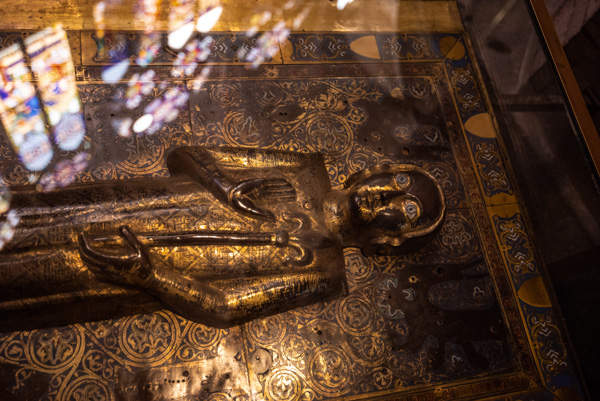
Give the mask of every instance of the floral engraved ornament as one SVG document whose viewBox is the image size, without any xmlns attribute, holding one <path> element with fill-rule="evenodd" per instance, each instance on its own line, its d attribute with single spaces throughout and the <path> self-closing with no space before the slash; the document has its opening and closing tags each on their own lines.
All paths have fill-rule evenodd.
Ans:
<svg viewBox="0 0 600 401">
<path fill-rule="evenodd" d="M 139 354 L 144 354 L 164 351 L 168 346 L 171 335 L 169 325 L 163 321 L 156 315 L 145 315 L 134 321 L 130 328 L 130 332 L 127 336 L 127 341 L 131 348 L 133 350 Z"/>
<path fill-rule="evenodd" d="M 36 351 L 37 358 L 41 363 L 52 366 L 59 364 L 70 358 L 74 354 L 75 350 L 72 343 L 76 336 L 71 331 L 62 331 L 58 329 L 54 329 L 49 333 L 45 333 L 37 338 L 38 347 Z"/>
</svg>

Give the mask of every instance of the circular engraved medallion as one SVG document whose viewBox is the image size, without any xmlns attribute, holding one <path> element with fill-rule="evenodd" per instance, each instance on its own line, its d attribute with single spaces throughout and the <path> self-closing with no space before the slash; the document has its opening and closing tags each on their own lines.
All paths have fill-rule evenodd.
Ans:
<svg viewBox="0 0 600 401">
<path fill-rule="evenodd" d="M 246 327 L 250 339 L 261 345 L 268 345 L 281 342 L 285 334 L 285 327 L 282 318 L 278 315 L 271 316 L 261 319 L 257 319 L 249 323 Z"/>
<path fill-rule="evenodd" d="M 313 151 L 318 151 L 328 156 L 337 156 L 343 154 L 349 149 L 351 140 L 354 136 L 353 132 L 348 123 L 338 116 L 330 114 L 320 115 L 307 122 L 307 129 L 309 142 Z"/>
<path fill-rule="evenodd" d="M 418 79 L 409 83 L 409 86 L 408 86 L 410 94 L 416 98 L 423 98 L 429 95 L 431 90 L 429 82 L 424 79 Z"/>
<path fill-rule="evenodd" d="M 172 316 L 164 312 L 157 312 L 152 314 L 139 315 L 128 318 L 125 322 L 119 336 L 119 344 L 120 348 L 132 362 L 159 364 L 161 363 L 173 354 L 180 336 L 178 324 Z"/>
<path fill-rule="evenodd" d="M 28 350 L 29 358 L 32 364 L 44 371 L 55 371 L 63 369 L 74 363 L 76 359 L 80 357 L 81 352 L 84 346 L 84 338 L 77 326 L 63 327 L 40 331 L 33 331 L 30 338 Z"/>
<path fill-rule="evenodd" d="M 140 139 L 132 140 L 128 140 L 126 148 L 128 151 L 125 159 L 116 161 L 115 166 L 120 172 L 130 175 L 138 175 L 155 173 L 164 169 L 165 151 L 165 144 L 160 142 L 157 136 L 145 136 Z"/>
<path fill-rule="evenodd" d="M 323 395 L 341 395 L 348 389 L 343 389 L 350 379 L 350 370 L 348 357 L 343 350 L 329 346 L 319 348 L 311 358 L 309 364 L 309 374 L 316 390 Z"/>
<path fill-rule="evenodd" d="M 304 340 L 300 336 L 296 335 L 290 335 L 285 338 L 282 343 L 282 350 L 285 356 L 289 359 L 294 360 L 298 360 L 304 357 L 306 345 Z"/>
<path fill-rule="evenodd" d="M 225 136 L 230 143 L 241 146 L 252 146 L 252 147 L 272 145 L 275 133 L 271 131 L 264 121 L 256 116 L 242 110 L 229 112 L 224 119 L 223 124 Z"/>
<path fill-rule="evenodd" d="M 220 339 L 222 334 L 222 330 L 200 324 L 194 324 L 190 330 L 189 338 L 194 345 L 201 348 L 208 348 L 216 344 Z"/>
<path fill-rule="evenodd" d="M 302 389 L 302 384 L 299 375 L 289 368 L 280 368 L 273 371 L 266 379 L 265 387 L 267 394 L 267 399 L 278 401 L 296 401 L 300 397 Z"/>
<path fill-rule="evenodd" d="M 83 376 L 72 381 L 66 389 L 64 398 L 60 398 L 66 400 L 91 401 L 113 401 L 113 392 L 109 390 L 106 384 L 101 379 L 90 376 Z"/>
<path fill-rule="evenodd" d="M 214 84 L 209 88 L 210 92 L 210 97 L 213 102 L 223 107 L 231 107 L 239 105 L 240 99 L 240 89 L 238 84 L 232 83 L 217 83 L 219 84 Z"/>
<path fill-rule="evenodd" d="M 359 295 L 355 294 L 352 294 L 345 298 L 338 304 L 336 318 L 342 329 L 349 334 L 358 335 L 364 335 L 371 330 L 374 320 L 373 311 L 371 305 Z"/>
</svg>

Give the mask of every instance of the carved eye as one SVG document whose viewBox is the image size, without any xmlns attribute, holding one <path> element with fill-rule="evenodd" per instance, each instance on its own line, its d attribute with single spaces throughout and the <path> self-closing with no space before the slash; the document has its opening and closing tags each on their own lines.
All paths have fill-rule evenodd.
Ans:
<svg viewBox="0 0 600 401">
<path fill-rule="evenodd" d="M 411 221 L 415 220 L 418 217 L 419 213 L 419 207 L 415 202 L 411 201 L 407 201 L 404 206 L 405 212 L 409 220 Z"/>
<path fill-rule="evenodd" d="M 408 175 L 403 173 L 401 173 L 396 176 L 396 181 L 398 185 L 402 188 L 404 188 L 408 186 L 410 182 L 410 179 Z"/>
</svg>

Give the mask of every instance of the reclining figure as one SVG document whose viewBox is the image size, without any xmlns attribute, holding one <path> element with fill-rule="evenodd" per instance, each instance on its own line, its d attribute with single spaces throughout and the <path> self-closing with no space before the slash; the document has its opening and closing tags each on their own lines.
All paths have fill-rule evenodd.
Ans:
<svg viewBox="0 0 600 401">
<path fill-rule="evenodd" d="M 28 188 L 14 188 L 12 204 L 22 220 L 13 239 L 0 254 L 0 319 L 8 323 L 6 330 L 106 318 L 167 308 L 191 320 L 218 327 L 226 327 L 345 294 L 346 284 L 343 247 L 358 247 L 367 255 L 386 255 L 410 252 L 429 242 L 441 226 L 445 211 L 442 189 L 432 176 L 417 166 L 405 164 L 380 164 L 356 173 L 347 179 L 342 190 L 332 190 L 322 155 L 258 149 L 215 147 L 181 147 L 172 151 L 166 159 L 170 177 L 76 184 L 47 194 Z"/>
</svg>

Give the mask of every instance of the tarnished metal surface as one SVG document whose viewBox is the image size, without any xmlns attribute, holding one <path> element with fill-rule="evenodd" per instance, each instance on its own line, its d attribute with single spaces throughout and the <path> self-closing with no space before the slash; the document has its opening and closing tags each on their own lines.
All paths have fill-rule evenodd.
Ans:
<svg viewBox="0 0 600 401">
<path fill-rule="evenodd" d="M 132 313 L 123 300 L 138 297 L 146 301 L 149 297 L 196 322 L 223 328 L 345 294 L 346 287 L 342 248 L 356 247 L 373 256 L 412 252 L 432 240 L 440 228 L 445 214 L 443 190 L 433 177 L 418 167 L 407 164 L 380 164 L 358 172 L 348 179 L 343 189 L 332 192 L 322 158 L 319 154 L 244 148 L 188 146 L 170 151 L 167 162 L 172 177 L 85 183 L 47 193 L 39 193 L 33 187 L 13 190 L 12 206 L 21 219 L 11 243 L 0 253 L 3 269 L 21 272 L 17 281 L 11 273 L 0 277 L 0 315 L 13 324 L 16 316 L 35 327 L 47 321 L 56 304 L 66 309 L 63 323 L 76 323 L 68 306 L 77 312 L 85 304 L 89 310 L 86 320 L 97 318 L 93 310 L 105 311 L 104 303 L 121 303 L 121 314 Z M 137 290 L 134 294 L 109 286 L 104 281 Z"/>
<path fill-rule="evenodd" d="M 189 100 L 189 112 L 153 135 L 130 139 L 118 138 L 111 124 L 111 101 L 119 88 L 99 83 L 99 68 L 89 64 L 79 69 L 80 91 L 95 156 L 90 170 L 79 178 L 82 182 L 168 176 L 163 162 L 168 150 L 181 145 L 223 145 L 322 153 L 332 187 L 339 190 L 351 174 L 380 162 L 416 164 L 435 177 L 444 190 L 447 208 L 446 218 L 437 238 L 424 248 L 405 255 L 365 258 L 356 247 L 345 250 L 345 269 L 349 290 L 348 296 L 303 307 L 227 329 L 217 329 L 191 322 L 166 310 L 96 322 L 0 334 L 1 396 L 22 399 L 193 400 L 321 400 L 341 397 L 352 398 L 445 399 L 514 393 L 532 389 L 531 398 L 548 398 L 555 394 L 576 394 L 575 386 L 555 378 L 572 376 L 570 363 L 550 304 L 531 306 L 533 295 L 546 290 L 530 280 L 540 273 L 517 206 L 513 206 L 514 192 L 495 137 L 479 119 L 470 133 L 462 129 L 471 117 L 485 115 L 488 107 L 462 40 L 456 35 L 432 35 L 418 54 L 393 53 L 398 46 L 388 46 L 391 58 L 402 63 L 371 62 L 363 64 L 344 64 L 268 65 L 251 72 L 237 66 L 217 65 L 200 93 Z M 27 177 L 3 138 L 3 173 L 12 184 L 25 184 Z M 397 34 L 377 38 L 380 52 L 385 49 L 383 38 L 399 44 L 409 38 Z M 161 67 L 156 67 L 158 77 L 169 76 Z M 516 301 L 516 288 L 525 289 Z M 176 213 L 167 221 L 178 222 Z"/>
</svg>

